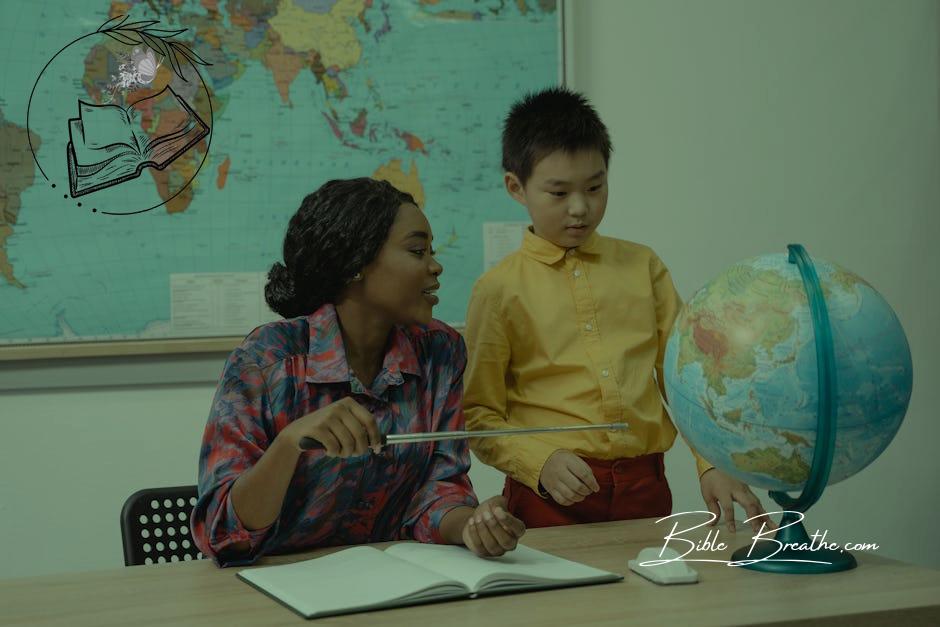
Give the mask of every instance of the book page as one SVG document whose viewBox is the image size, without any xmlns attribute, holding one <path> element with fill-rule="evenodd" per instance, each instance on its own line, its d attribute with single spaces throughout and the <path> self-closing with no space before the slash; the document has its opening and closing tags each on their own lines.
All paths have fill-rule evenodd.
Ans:
<svg viewBox="0 0 940 627">
<path fill-rule="evenodd" d="M 136 152 L 138 148 L 131 129 L 133 122 L 123 108 L 115 105 L 96 105 L 79 100 L 79 118 L 82 123 L 83 132 L 81 138 L 71 137 L 74 144 L 83 143 L 88 149 L 100 149 L 108 146 L 121 145 L 126 146 Z"/>
<path fill-rule="evenodd" d="M 128 106 L 128 110 L 132 117 L 142 121 L 152 117 L 151 125 L 144 127 L 139 123 L 134 126 L 134 130 L 141 154 L 148 158 L 155 144 L 166 141 L 171 141 L 175 138 L 182 136 L 196 125 L 197 121 L 187 107 L 182 105 L 179 98 L 168 84 L 161 90 L 137 101 Z M 144 111 L 150 111 L 149 115 L 144 115 Z"/>
<path fill-rule="evenodd" d="M 207 134 L 207 128 L 198 124 L 194 118 L 188 127 L 169 136 L 165 136 L 153 139 L 147 145 L 147 155 L 148 160 L 160 166 L 170 162 L 191 147 Z"/>
<path fill-rule="evenodd" d="M 171 132 L 163 135 L 150 137 L 143 131 L 145 139 L 141 145 L 143 146 L 142 153 L 146 156 L 153 158 L 157 151 L 155 149 L 159 148 L 162 144 L 171 142 L 178 144 L 178 140 L 186 135 L 197 126 L 197 120 L 193 118 L 179 119 L 178 116 L 174 116 L 174 121 L 176 125 Z"/>
<path fill-rule="evenodd" d="M 465 596 L 470 592 L 438 574 L 392 556 L 372 547 L 362 546 L 344 550 L 322 557 L 290 564 L 241 570 L 237 575 L 307 617 L 346 613 L 371 608 L 400 605 L 438 597 Z M 420 594 L 433 589 L 437 594 Z"/>
<path fill-rule="evenodd" d="M 495 558 L 480 558 L 464 547 L 449 545 L 437 545 L 414 543 L 401 543 L 388 548 L 386 552 L 424 567 L 461 582 L 475 592 L 487 589 L 492 585 L 498 588 L 509 588 L 563 582 L 573 583 L 595 581 L 612 581 L 622 579 L 620 575 L 554 556 L 519 544 L 515 550 Z"/>
<path fill-rule="evenodd" d="M 137 156 L 136 149 L 123 142 L 99 148 L 92 148 L 82 142 L 83 131 L 81 119 L 69 119 L 70 137 L 75 155 L 76 165 L 80 167 L 90 167 L 92 172 L 97 172 L 108 162 L 119 156 L 132 155 L 136 162 Z"/>
</svg>

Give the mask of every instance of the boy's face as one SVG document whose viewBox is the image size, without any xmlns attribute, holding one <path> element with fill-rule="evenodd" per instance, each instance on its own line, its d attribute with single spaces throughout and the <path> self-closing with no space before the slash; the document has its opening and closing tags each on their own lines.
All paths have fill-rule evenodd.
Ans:
<svg viewBox="0 0 940 627">
<path fill-rule="evenodd" d="M 607 169 L 602 154 L 596 150 L 586 150 L 572 153 L 558 149 L 537 162 L 527 182 L 523 185 L 514 173 L 508 172 L 503 176 L 508 193 L 527 208 L 532 221 L 535 234 L 561 247 L 572 248 L 583 244 L 594 231 L 604 216 L 608 196 L 607 179 Z"/>
</svg>

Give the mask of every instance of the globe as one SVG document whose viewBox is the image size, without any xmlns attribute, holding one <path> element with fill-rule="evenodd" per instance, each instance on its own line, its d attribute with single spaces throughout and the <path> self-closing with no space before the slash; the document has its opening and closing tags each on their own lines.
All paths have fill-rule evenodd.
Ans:
<svg viewBox="0 0 940 627">
<path fill-rule="evenodd" d="M 664 361 L 664 382 L 673 421 L 692 448 L 717 468 L 751 486 L 768 489 L 778 503 L 802 512 L 818 499 L 824 486 L 849 478 L 874 461 L 895 437 L 907 410 L 912 388 L 912 360 L 905 333 L 893 309 L 869 283 L 849 270 L 819 258 L 812 259 L 800 245 L 791 245 L 789 253 L 758 256 L 736 263 L 694 293 L 680 313 L 669 336 Z M 783 493 L 800 489 L 806 498 L 796 502 Z M 806 497 L 809 484 L 816 483 L 813 494 Z"/>
</svg>

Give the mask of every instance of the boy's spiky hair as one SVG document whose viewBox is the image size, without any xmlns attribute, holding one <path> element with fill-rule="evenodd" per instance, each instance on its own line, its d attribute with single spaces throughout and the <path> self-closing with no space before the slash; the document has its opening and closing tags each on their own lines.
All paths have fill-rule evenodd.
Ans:
<svg viewBox="0 0 940 627">
<path fill-rule="evenodd" d="M 572 153 L 582 150 L 598 150 L 608 165 L 612 147 L 608 131 L 595 110 L 583 95 L 563 87 L 554 87 L 535 93 L 529 93 L 512 106 L 504 122 L 502 138 L 502 164 L 504 171 L 513 173 L 525 184 L 539 160 L 559 149 Z"/>
</svg>

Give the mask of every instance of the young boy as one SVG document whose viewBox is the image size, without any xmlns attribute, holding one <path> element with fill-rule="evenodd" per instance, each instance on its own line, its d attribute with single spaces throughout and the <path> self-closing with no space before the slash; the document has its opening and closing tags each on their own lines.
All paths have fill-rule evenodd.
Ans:
<svg viewBox="0 0 940 627">
<path fill-rule="evenodd" d="M 605 214 L 608 193 L 607 176 L 611 145 L 606 127 L 584 97 L 561 87 L 525 96 L 510 109 L 502 135 L 504 182 L 510 196 L 526 207 L 532 222 L 519 249 L 481 277 L 474 287 L 467 316 L 466 339 L 469 353 L 464 400 L 466 422 L 470 430 L 627 422 L 630 429 L 471 440 L 471 447 L 478 459 L 507 473 L 504 491 L 511 512 L 531 527 L 662 516 L 672 512 L 672 498 L 663 470 L 663 453 L 671 447 L 677 433 L 661 403 L 663 356 L 668 335 L 681 303 L 667 268 L 648 246 L 601 236 L 594 232 Z M 751 517 L 764 512 L 750 488 L 715 469 L 696 455 L 703 498 L 717 519 L 723 511 L 730 529 L 734 530 L 733 501 L 738 501 Z"/>
</svg>

